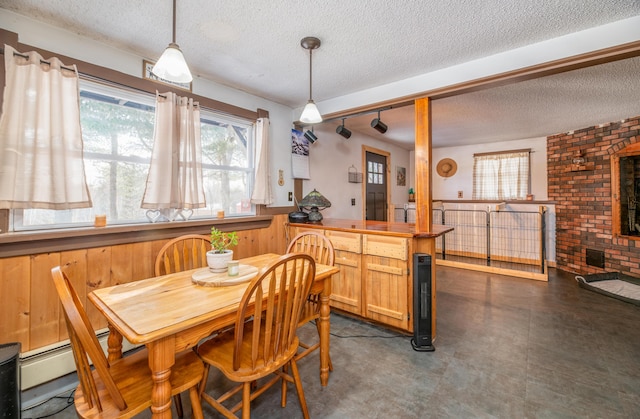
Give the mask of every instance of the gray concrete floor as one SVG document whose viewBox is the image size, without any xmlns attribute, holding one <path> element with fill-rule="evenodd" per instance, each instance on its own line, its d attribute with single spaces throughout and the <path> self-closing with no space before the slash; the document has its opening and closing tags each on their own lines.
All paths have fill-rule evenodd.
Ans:
<svg viewBox="0 0 640 419">
<path fill-rule="evenodd" d="M 572 274 L 551 269 L 548 283 L 438 266 L 436 351 L 429 353 L 412 351 L 409 337 L 334 313 L 331 320 L 331 355 L 334 367 L 327 387 L 320 387 L 316 356 L 308 357 L 299 364 L 311 417 L 322 418 L 640 418 L 640 307 L 579 288 Z M 257 418 L 295 418 L 302 417 L 294 388 L 290 386 L 287 408 L 280 408 L 279 386 L 275 386 L 252 403 L 252 417 Z M 23 413 L 23 418 L 43 417 L 64 407 L 65 398 L 57 398 Z M 206 391 L 212 392 L 226 380 L 218 374 L 211 374 Z M 76 418 L 75 409 L 71 406 L 49 418 Z M 301 331 L 301 337 L 315 338 L 315 328 L 308 326 Z M 221 418 L 205 403 L 205 418 Z M 183 404 L 188 415 L 190 409 L 188 397 L 183 395 Z"/>
</svg>

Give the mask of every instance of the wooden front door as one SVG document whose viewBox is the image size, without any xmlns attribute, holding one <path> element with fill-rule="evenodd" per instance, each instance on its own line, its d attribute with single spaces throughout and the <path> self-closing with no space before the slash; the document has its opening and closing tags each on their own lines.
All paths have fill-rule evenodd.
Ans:
<svg viewBox="0 0 640 419">
<path fill-rule="evenodd" d="M 366 169 L 366 201 L 365 220 L 387 221 L 387 211 L 388 167 L 387 156 L 369 151 L 365 151 L 366 161 L 365 167 Z"/>
</svg>

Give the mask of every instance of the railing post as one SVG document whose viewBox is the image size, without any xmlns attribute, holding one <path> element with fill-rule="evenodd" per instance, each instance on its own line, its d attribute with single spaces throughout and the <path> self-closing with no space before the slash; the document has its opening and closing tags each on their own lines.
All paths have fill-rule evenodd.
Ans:
<svg viewBox="0 0 640 419">
<path fill-rule="evenodd" d="M 486 217 L 486 233 L 487 241 L 486 245 L 487 249 L 487 266 L 491 265 L 491 230 L 490 215 L 490 211 L 486 210 L 488 211 L 485 211 Z"/>
<path fill-rule="evenodd" d="M 546 223 L 545 219 L 546 207 L 544 206 L 539 206 L 540 222 L 540 244 L 541 266 L 541 273 L 545 274 L 546 250 Z"/>
</svg>

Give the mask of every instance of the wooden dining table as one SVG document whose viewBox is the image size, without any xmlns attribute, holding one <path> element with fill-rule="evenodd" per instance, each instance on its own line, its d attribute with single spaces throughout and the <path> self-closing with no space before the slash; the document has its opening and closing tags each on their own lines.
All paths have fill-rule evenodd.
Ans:
<svg viewBox="0 0 640 419">
<path fill-rule="evenodd" d="M 122 356 L 122 341 L 123 337 L 133 344 L 142 344 L 147 347 L 149 355 L 149 365 L 153 382 L 151 413 L 153 418 L 171 418 L 171 389 L 169 379 L 175 360 L 175 354 L 193 347 L 202 339 L 234 324 L 239 303 L 249 282 L 228 286 L 204 286 L 195 284 L 191 276 L 201 270 L 196 269 L 98 289 L 90 293 L 88 298 L 107 319 L 110 333 L 108 339 L 108 359 L 112 361 Z M 333 266 L 316 264 L 316 274 L 311 293 L 320 295 L 320 379 L 323 386 L 327 386 L 329 374 L 329 348 L 331 276 L 340 270 Z M 238 260 L 241 265 L 250 265 L 262 269 L 281 255 L 275 254 L 264 254 Z"/>
</svg>

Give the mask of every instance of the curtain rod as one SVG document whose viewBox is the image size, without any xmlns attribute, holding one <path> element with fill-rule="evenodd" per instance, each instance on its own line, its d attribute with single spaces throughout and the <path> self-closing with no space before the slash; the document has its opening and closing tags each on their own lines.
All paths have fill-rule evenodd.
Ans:
<svg viewBox="0 0 640 419">
<path fill-rule="evenodd" d="M 491 155 L 506 154 L 522 152 L 525 152 L 532 153 L 531 149 L 530 148 L 528 149 L 523 149 L 509 150 L 493 152 L 475 153 L 473 155 L 474 157 Z"/>
<path fill-rule="evenodd" d="M 28 60 L 30 56 L 20 53 L 14 51 L 13 54 L 15 56 L 19 56 Z M 76 69 L 64 66 L 60 66 L 60 68 L 66 70 L 71 71 L 75 73 L 77 70 Z M 50 65 L 52 64 L 48 61 L 41 59 L 40 60 L 40 64 Z M 0 47 L 0 51 L 3 55 L 5 51 L 3 47 Z"/>
</svg>

